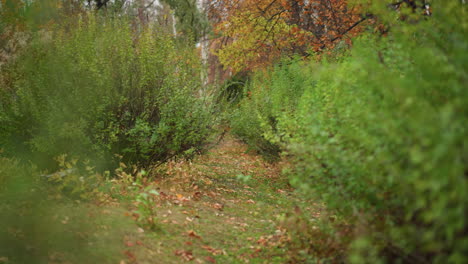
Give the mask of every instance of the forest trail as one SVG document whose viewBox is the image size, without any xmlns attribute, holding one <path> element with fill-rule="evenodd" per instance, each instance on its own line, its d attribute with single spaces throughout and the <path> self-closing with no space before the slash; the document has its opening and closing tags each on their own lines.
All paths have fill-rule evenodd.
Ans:
<svg viewBox="0 0 468 264">
<path fill-rule="evenodd" d="M 289 186 L 287 180 L 280 175 L 281 164 L 269 164 L 256 155 L 248 153 L 247 146 L 228 135 L 222 142 L 204 154 L 196 157 L 191 161 L 169 162 L 158 169 L 158 176 L 144 184 L 141 190 L 155 189 L 159 194 L 154 201 L 154 229 L 150 230 L 143 225 L 139 227 L 130 225 L 124 227 L 121 232 L 122 237 L 123 257 L 119 263 L 183 263 L 188 261 L 194 263 L 288 263 L 291 259 L 291 246 L 291 229 L 297 228 L 298 214 L 305 215 L 310 219 L 321 217 L 318 205 L 303 199 Z M 114 202 L 113 208 L 126 208 L 126 215 L 137 220 L 140 215 L 132 213 L 139 203 L 125 197 L 131 196 L 130 192 L 121 191 L 120 202 Z"/>
</svg>

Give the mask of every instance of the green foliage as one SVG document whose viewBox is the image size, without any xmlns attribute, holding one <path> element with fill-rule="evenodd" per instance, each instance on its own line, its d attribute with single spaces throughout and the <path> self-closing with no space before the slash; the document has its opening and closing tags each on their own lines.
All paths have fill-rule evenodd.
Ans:
<svg viewBox="0 0 468 264">
<path fill-rule="evenodd" d="M 174 10 L 174 14 L 177 19 L 176 27 L 188 38 L 196 42 L 209 30 L 209 25 L 208 20 L 206 16 L 199 8 L 196 0 L 187 0 L 183 1 L 177 0 L 162 0 L 162 2 L 166 3 Z"/>
<path fill-rule="evenodd" d="M 200 72 L 201 68 L 198 58 L 192 47 L 176 42 L 171 36 L 163 34 L 154 29 L 148 28 L 138 36 L 132 34 L 129 21 L 122 19 L 111 19 L 101 16 L 88 15 L 77 21 L 73 19 L 51 31 L 36 34 L 26 54 L 4 70 L 9 76 L 9 86 L 2 89 L 0 124 L 0 146 L 9 154 L 17 155 L 19 150 L 33 154 L 35 159 L 49 160 L 62 154 L 89 159 L 101 167 L 106 167 L 113 154 L 122 154 L 124 161 L 146 166 L 155 161 L 162 161 L 172 156 L 199 149 L 210 131 L 211 119 L 208 104 L 209 98 L 197 96 L 201 88 Z"/>
<path fill-rule="evenodd" d="M 119 167 L 116 171 L 117 178 L 112 181 L 115 186 L 119 186 L 121 188 L 112 188 L 109 190 L 112 195 L 120 199 L 125 198 L 122 194 L 126 194 L 127 198 L 131 197 L 127 200 L 136 206 L 135 210 L 133 212 L 133 218 L 140 227 L 149 229 L 150 230 L 155 230 L 159 227 L 156 222 L 157 218 L 157 205 L 159 193 L 156 190 L 155 185 L 147 185 L 147 172 L 144 170 L 139 170 L 135 166 L 128 168 L 125 164 L 121 163 Z"/>
<path fill-rule="evenodd" d="M 2 202 L 0 208 L 2 215 L 0 219 L 0 258 L 3 263 L 49 263 L 53 261 L 76 263 L 96 263 L 117 262 L 119 248 L 113 248 L 117 245 L 120 246 L 120 241 L 116 243 L 108 241 L 104 242 L 99 240 L 106 238 L 97 227 L 98 219 L 91 219 L 87 216 L 90 212 L 89 206 L 85 208 L 75 201 L 76 197 L 61 187 L 64 185 L 49 184 L 45 177 L 39 177 L 40 173 L 34 167 L 21 165 L 19 161 L 0 157 L 0 198 Z M 66 196 L 74 200 L 62 199 L 58 200 L 58 194 Z M 78 186 L 67 186 L 76 189 Z"/>
<path fill-rule="evenodd" d="M 237 176 L 236 174 L 236 179 L 239 181 L 244 183 L 248 183 L 252 178 L 252 176 L 250 175 L 238 174 Z"/>
<path fill-rule="evenodd" d="M 222 104 L 223 102 L 227 102 L 231 104 L 236 104 L 240 102 L 240 101 L 243 97 L 244 88 L 248 80 L 247 76 L 244 75 L 246 74 L 237 74 L 227 80 L 220 86 L 219 90 L 219 94 L 218 103 Z"/>
<path fill-rule="evenodd" d="M 252 96 L 244 99 L 233 118 L 233 131 L 255 147 L 263 140 L 284 147 L 295 165 L 291 180 L 306 193 L 321 197 L 331 209 L 354 225 L 355 230 L 348 254 L 351 263 L 421 263 L 426 261 L 436 263 L 462 263 L 467 261 L 466 243 L 468 197 L 465 193 L 468 188 L 467 172 L 468 156 L 467 126 L 468 122 L 467 65 L 466 6 L 457 0 L 446 4 L 435 4 L 431 7 L 436 11 L 430 19 L 414 20 L 410 23 L 393 20 L 391 33 L 387 38 L 363 37 L 356 42 L 351 54 L 340 62 L 305 63 L 297 62 L 277 68 L 266 79 L 263 74 L 250 84 Z"/>
<path fill-rule="evenodd" d="M 261 116 L 256 112 L 261 109 L 256 107 L 253 102 L 251 103 L 244 103 L 235 111 L 230 115 L 231 125 L 232 129 L 231 132 L 240 138 L 249 145 L 249 147 L 261 154 L 268 160 L 274 161 L 278 159 L 279 155 L 280 149 L 277 145 L 272 143 L 265 138 L 265 129 L 262 125 L 262 121 Z"/>
<path fill-rule="evenodd" d="M 152 186 L 149 186 L 146 188 L 136 196 L 135 200 L 137 203 L 137 210 L 133 213 L 137 214 L 137 221 L 141 226 L 146 227 L 152 230 L 156 229 L 157 226 L 155 221 L 156 221 L 157 214 L 155 205 L 157 200 L 156 201 L 156 197 L 160 195 L 156 190 L 152 189 Z"/>
<path fill-rule="evenodd" d="M 275 67 L 271 74 L 264 72 L 258 72 L 251 82 L 246 85 L 244 95 L 244 100 L 240 103 L 238 108 L 233 111 L 231 119 L 232 132 L 241 138 L 254 149 L 270 160 L 274 160 L 279 157 L 280 149 L 280 144 L 287 135 L 279 131 L 277 125 L 283 119 L 288 119 L 292 112 L 295 108 L 304 88 L 304 82 L 307 80 L 306 75 L 302 69 L 303 65 L 299 62 L 295 63 L 286 61 Z"/>
<path fill-rule="evenodd" d="M 0 233 L 0 242 L 2 246 L 0 249 L 0 255 L 13 263 L 29 263 L 34 261 L 36 263 L 46 263 L 48 253 L 50 248 L 50 244 L 46 242 L 49 236 L 43 234 L 49 234 L 53 231 L 54 227 L 49 225 L 43 220 L 42 215 L 47 214 L 49 207 L 45 206 L 43 202 L 39 202 L 44 198 L 41 194 L 45 189 L 38 181 L 33 178 L 33 169 L 20 166 L 18 162 L 0 157 L 0 178 L 1 186 L 0 192 L 2 216 L 0 220 L 2 227 Z M 45 232 L 42 234 L 37 233 L 39 230 Z"/>
<path fill-rule="evenodd" d="M 93 167 L 86 165 L 84 169 L 80 170 L 78 169 L 78 160 L 73 160 L 69 161 L 64 154 L 56 159 L 60 169 L 55 173 L 47 175 L 40 175 L 44 177 L 53 188 L 49 188 L 50 196 L 54 197 L 58 200 L 65 198 L 82 201 L 97 199 L 101 192 L 99 192 L 99 187 L 104 181 L 103 176 L 95 172 Z"/>
</svg>

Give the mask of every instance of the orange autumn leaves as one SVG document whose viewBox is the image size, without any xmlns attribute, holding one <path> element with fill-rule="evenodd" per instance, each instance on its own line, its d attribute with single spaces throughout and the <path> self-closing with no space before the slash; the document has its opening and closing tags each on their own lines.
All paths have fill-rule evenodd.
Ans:
<svg viewBox="0 0 468 264">
<path fill-rule="evenodd" d="M 359 5 L 349 5 L 347 0 L 218 0 L 210 7 L 210 15 L 215 25 L 215 32 L 221 37 L 216 40 L 220 43 L 220 48 L 215 51 L 224 67 L 232 69 L 233 73 L 261 68 L 270 65 L 283 55 L 291 56 L 295 54 L 306 57 L 315 52 L 319 53 L 325 50 L 331 49 L 343 40 L 350 45 L 350 38 L 356 35 L 362 30 L 359 25 L 362 20 Z"/>
</svg>

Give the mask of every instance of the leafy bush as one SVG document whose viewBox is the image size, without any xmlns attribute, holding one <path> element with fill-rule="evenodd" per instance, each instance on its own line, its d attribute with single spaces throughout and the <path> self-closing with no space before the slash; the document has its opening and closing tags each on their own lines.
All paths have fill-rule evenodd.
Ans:
<svg viewBox="0 0 468 264">
<path fill-rule="evenodd" d="M 250 85 L 252 97 L 244 100 L 233 120 L 234 130 L 246 131 L 248 126 L 258 129 L 239 135 L 248 139 L 261 138 L 286 149 L 296 167 L 290 180 L 308 194 L 320 196 L 334 212 L 355 226 L 355 230 L 348 254 L 351 263 L 421 263 L 425 262 L 444 263 L 462 263 L 467 261 L 466 244 L 468 196 L 464 193 L 468 188 L 467 172 L 468 156 L 468 95 L 465 90 L 467 78 L 467 51 L 466 23 L 461 23 L 467 7 L 458 1 L 447 3 L 433 3 L 434 14 L 431 18 L 412 22 L 391 21 L 391 33 L 385 38 L 365 36 L 356 41 L 351 54 L 340 62 L 305 63 L 297 62 L 277 68 L 265 81 L 263 75 Z M 297 76 L 291 77 L 292 68 Z M 267 123 L 272 117 L 277 121 Z M 241 116 L 251 124 L 237 117 Z"/>
<path fill-rule="evenodd" d="M 244 101 L 240 103 L 238 108 L 234 110 L 231 116 L 231 120 L 232 132 L 242 139 L 254 149 L 263 155 L 268 159 L 273 160 L 277 159 L 281 150 L 280 145 L 283 137 L 288 136 L 278 131 L 277 123 L 284 118 L 289 118 L 296 106 L 303 91 L 304 84 L 307 80 L 306 74 L 301 69 L 303 65 L 299 62 L 293 63 L 287 61 L 276 67 L 271 73 L 265 72 L 257 72 L 252 81 L 246 85 L 244 93 Z"/>
<path fill-rule="evenodd" d="M 46 198 L 44 194 L 45 186 L 40 182 L 34 169 L 20 165 L 17 161 L 0 157 L 0 192 L 2 216 L 0 220 L 2 227 L 0 231 L 0 242 L 2 246 L 0 249 L 0 254 L 3 262 L 22 263 L 34 262 L 37 263 L 47 263 L 48 255 L 52 246 L 47 240 L 52 237 L 51 233 L 57 230 L 52 226 L 46 222 L 43 216 L 50 213 L 51 204 L 47 205 L 43 202 Z"/>
<path fill-rule="evenodd" d="M 103 261 L 102 257 L 95 254 L 92 248 L 88 246 L 89 239 L 77 238 L 75 231 L 91 231 L 90 226 L 71 224 L 66 225 L 61 222 L 73 216 L 73 222 L 80 218 L 80 223 L 84 223 L 85 212 L 75 204 L 70 204 L 63 200 L 59 202 L 51 198 L 53 193 L 42 177 L 38 177 L 39 174 L 35 168 L 21 165 L 18 161 L 0 157 L 0 198 L 2 202 L 0 206 L 2 213 L 0 220 L 1 227 L 0 232 L 0 259 L 6 263 L 50 263 L 55 254 L 61 254 L 65 251 L 67 260 L 73 259 L 78 262 L 88 262 Z"/>
<path fill-rule="evenodd" d="M 62 154 L 85 157 L 103 166 L 115 153 L 123 155 L 124 160 L 146 166 L 152 162 L 199 149 L 210 131 L 211 121 L 208 97 L 196 96 L 201 87 L 199 59 L 191 45 L 181 43 L 154 28 L 146 28 L 138 36 L 132 33 L 130 21 L 123 18 L 111 18 L 95 15 L 83 15 L 81 19 L 72 19 L 45 32 L 38 32 L 24 55 L 3 71 L 8 74 L 9 86 L 2 89 L 0 124 L 0 148 L 4 148 L 7 153 L 17 155 L 20 149 L 27 153 L 33 153 L 35 159 L 49 160 Z"/>
</svg>

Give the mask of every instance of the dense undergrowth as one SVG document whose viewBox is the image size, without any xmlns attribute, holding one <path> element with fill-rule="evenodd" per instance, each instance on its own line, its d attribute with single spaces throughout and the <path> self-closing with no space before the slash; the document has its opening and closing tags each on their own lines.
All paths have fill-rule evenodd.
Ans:
<svg viewBox="0 0 468 264">
<path fill-rule="evenodd" d="M 432 18 L 409 22 L 387 18 L 391 28 L 387 37 L 377 37 L 373 34 L 366 34 L 359 38 L 350 52 L 332 60 L 323 60 L 319 63 L 296 60 L 283 62 L 269 71 L 258 73 L 245 89 L 244 98 L 232 115 L 232 131 L 255 149 L 269 158 L 279 155 L 281 149 L 295 167 L 289 172 L 292 183 L 307 194 L 321 197 L 331 211 L 336 213 L 341 222 L 354 228 L 344 236 L 338 224 L 329 224 L 336 228 L 333 238 L 349 242 L 345 259 L 353 263 L 462 263 L 467 261 L 466 248 L 468 226 L 466 222 L 468 199 L 465 192 L 467 188 L 468 156 L 467 128 L 468 121 L 467 66 L 466 7 L 455 2 L 435 4 Z M 313 247 L 314 238 L 310 237 L 309 247 Z"/>
<path fill-rule="evenodd" d="M 93 205 L 126 201 L 138 226 L 151 234 L 160 227 L 160 208 L 168 209 L 202 197 L 202 204 L 237 196 L 235 189 L 243 185 L 244 195 L 282 197 L 272 211 L 279 221 L 257 224 L 258 228 L 283 226 L 267 239 L 260 237 L 255 254 L 268 244 L 283 255 L 274 260 L 280 263 L 286 255 L 291 263 L 462 263 L 467 261 L 467 205 L 468 123 L 466 7 L 456 0 L 446 4 L 434 3 L 431 18 L 376 8 L 368 11 L 389 28 L 377 35 L 373 26 L 355 41 L 351 50 L 341 50 L 329 56 L 320 53 L 321 59 L 289 58 L 266 70 L 253 73 L 244 88 L 244 76 L 227 82 L 219 92 L 207 93 L 203 83 L 204 69 L 193 43 L 168 33 L 171 29 L 137 23 L 125 15 L 80 10 L 69 17 L 54 20 L 41 13 L 41 26 L 30 28 L 37 20 L 22 24 L 9 16 L 0 17 L 0 42 L 16 40 L 14 54 L 6 62 L 0 61 L 0 183 L 1 217 L 0 244 L 0 262 L 45 263 L 73 260 L 77 263 L 99 263 L 117 261 L 118 256 L 106 255 L 120 250 L 117 232 L 93 233 L 101 219 L 89 219 Z M 230 175 L 240 169 L 232 157 L 245 155 L 237 151 L 226 158 L 234 169 L 213 169 L 207 178 L 204 172 L 172 167 L 173 161 L 158 168 L 172 172 L 158 175 L 174 185 L 167 188 L 171 195 L 159 195 L 160 188 L 145 169 L 160 165 L 175 157 L 190 157 L 206 146 L 216 121 L 228 117 L 231 131 L 272 163 L 285 156 L 291 183 L 306 197 L 325 204 L 327 209 L 320 223 L 302 210 L 308 206 L 283 196 L 283 180 L 279 186 L 265 176 L 261 184 L 244 185 L 254 176 L 254 165 L 269 167 L 255 161 L 244 174 Z M 249 199 L 243 213 L 252 221 L 255 201 Z M 198 216 L 183 210 L 180 215 L 189 226 Z M 214 194 L 213 180 L 223 182 L 220 186 L 229 194 Z M 237 253 L 231 252 L 217 257 L 235 262 Z M 225 204 L 210 204 L 217 218 Z M 109 219 L 137 229 L 117 216 Z M 186 182 L 183 190 L 175 189 L 177 179 Z M 217 247 L 222 247 L 225 241 L 216 236 Z M 175 251 L 187 259 L 191 257 L 186 251 Z M 240 214 L 234 205 L 225 211 Z M 218 168 L 208 160 L 203 166 Z M 213 227 L 204 225 L 201 230 L 209 232 Z M 270 240 L 281 239 L 281 248 Z M 188 236 L 198 239 L 192 229 Z M 93 246 L 98 239 L 103 248 Z M 126 253 L 135 264 L 137 259 Z M 236 177 L 238 184 L 229 185 Z"/>
<path fill-rule="evenodd" d="M 115 154 L 122 156 L 124 161 L 146 166 L 157 161 L 163 161 L 172 156 L 193 153 L 201 147 L 210 132 L 212 122 L 209 97 L 198 94 L 201 89 L 201 66 L 197 56 L 190 44 L 177 40 L 155 27 L 142 28 L 140 33 L 132 33 L 130 20 L 90 15 L 84 15 L 79 19 L 73 19 L 48 31 L 42 31 L 33 35 L 31 43 L 18 59 L 2 71 L 3 81 L 0 123 L 0 134 L 1 146 L 5 153 L 17 156 L 19 151 L 38 162 L 46 162 L 62 154 L 89 160 L 102 168 L 113 167 L 111 161 Z"/>
<path fill-rule="evenodd" d="M 0 195 L 2 216 L 0 220 L 0 263 L 15 263 L 117 263 L 120 259 L 122 232 L 133 227 L 120 211 L 117 216 L 98 218 L 99 204 L 109 196 L 106 187 L 110 184 L 109 180 L 127 172 L 131 179 L 142 174 L 142 169 L 178 157 L 191 157 L 203 148 L 212 131 L 213 122 L 211 97 L 206 94 L 201 79 L 203 68 L 193 43 L 182 37 L 177 38 L 158 25 L 139 25 L 128 16 L 102 12 L 88 12 L 66 13 L 53 5 L 50 13 L 33 11 L 43 2 L 37 1 L 24 6 L 16 6 L 10 2 L 0 4 L 0 39 L 10 53 L 0 59 Z M 102 230 L 102 226 L 123 229 L 111 233 Z M 43 23 L 39 24 L 34 18 L 41 18 Z M 54 5 L 59 2 L 43 1 Z"/>
</svg>

